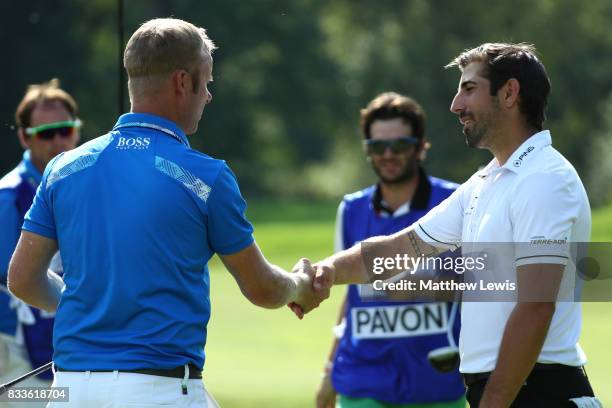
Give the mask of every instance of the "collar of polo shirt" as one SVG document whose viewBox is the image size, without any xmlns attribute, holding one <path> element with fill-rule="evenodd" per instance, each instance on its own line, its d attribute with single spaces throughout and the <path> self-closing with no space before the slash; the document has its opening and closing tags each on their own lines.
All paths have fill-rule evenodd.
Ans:
<svg viewBox="0 0 612 408">
<path fill-rule="evenodd" d="M 127 127 L 143 127 L 157 130 L 173 138 L 189 147 L 189 142 L 185 133 L 173 122 L 157 115 L 146 113 L 127 113 L 120 116 L 113 129 L 114 130 Z"/>
<path fill-rule="evenodd" d="M 517 174 L 521 169 L 533 155 L 535 151 L 552 144 L 551 136 L 549 130 L 543 130 L 533 135 L 524 141 L 511 155 L 503 166 L 499 166 L 496 158 L 494 158 L 482 169 L 476 173 L 479 177 L 484 178 L 502 169 L 509 170 Z"/>
<path fill-rule="evenodd" d="M 403 204 L 394 211 L 392 211 L 384 200 L 380 188 L 380 182 L 376 184 L 371 201 L 372 208 L 382 217 L 398 217 L 406 214 L 411 210 L 427 210 L 430 200 L 432 189 L 431 183 L 424 169 L 419 165 L 417 176 L 419 178 L 419 182 L 413 196 L 410 200 Z"/>
</svg>

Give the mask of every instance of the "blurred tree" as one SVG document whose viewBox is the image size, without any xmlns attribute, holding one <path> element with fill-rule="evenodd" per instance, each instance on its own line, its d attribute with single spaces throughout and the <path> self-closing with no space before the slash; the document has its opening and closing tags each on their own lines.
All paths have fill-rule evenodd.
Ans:
<svg viewBox="0 0 612 408">
<path fill-rule="evenodd" d="M 586 184 L 589 197 L 592 205 L 596 206 L 612 202 L 612 159 L 612 119 L 612 92 L 605 102 L 603 102 L 600 111 L 603 122 L 603 126 L 595 135 L 589 147 L 589 159 L 587 164 L 587 168 L 589 176 Z"/>
<path fill-rule="evenodd" d="M 206 108 L 199 132 L 192 139 L 192 146 L 213 156 L 226 159 L 238 175 L 243 189 L 249 194 L 308 195 L 317 194 L 338 195 L 371 181 L 369 169 L 364 163 L 358 128 L 359 109 L 379 92 L 393 90 L 411 95 L 421 102 L 428 114 L 427 134 L 433 146 L 427 160 L 431 173 L 461 182 L 490 158 L 490 154 L 466 149 L 457 119 L 448 110 L 460 76 L 456 70 L 443 70 L 443 66 L 462 50 L 487 41 L 525 41 L 536 45 L 553 83 L 547 125 L 553 132 L 554 144 L 569 158 L 584 177 L 589 164 L 591 139 L 606 126 L 597 108 L 612 90 L 612 31 L 612 3 L 608 0 L 553 0 L 504 2 L 435 0 L 382 0 L 375 3 L 364 0 L 294 0 L 213 1 L 180 0 L 126 0 L 124 28 L 128 38 L 140 23 L 155 17 L 175 16 L 205 27 L 220 49 L 215 54 L 213 103 Z M 11 128 L 15 107 L 28 83 L 45 81 L 56 75 L 78 100 L 85 123 L 84 136 L 90 139 L 109 129 L 116 119 L 118 89 L 116 0 L 31 0 L 0 3 L 1 40 L 10 45 L 10 56 L 0 68 L 6 81 L 1 81 L 0 122 L 7 138 L 0 152 L 0 168 L 4 173 L 18 161 L 20 148 Z"/>
</svg>

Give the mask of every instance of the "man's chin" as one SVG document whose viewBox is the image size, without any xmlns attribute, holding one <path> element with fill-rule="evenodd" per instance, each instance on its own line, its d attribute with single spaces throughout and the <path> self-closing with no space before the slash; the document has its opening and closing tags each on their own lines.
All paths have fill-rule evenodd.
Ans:
<svg viewBox="0 0 612 408">
<path fill-rule="evenodd" d="M 382 183 L 384 184 L 393 185 L 402 184 L 407 182 L 411 180 L 414 175 L 415 174 L 406 174 L 384 175 L 380 175 L 379 173 L 379 178 Z"/>
<path fill-rule="evenodd" d="M 480 143 L 482 139 L 481 137 L 474 137 L 474 136 L 469 134 L 469 133 L 464 132 L 466 145 L 471 148 L 478 148 L 480 147 Z"/>
<path fill-rule="evenodd" d="M 379 173 L 378 175 L 381 181 L 385 183 L 394 183 L 398 181 L 401 177 L 401 175 L 397 173 L 389 174 L 381 174 Z"/>
<path fill-rule="evenodd" d="M 386 171 L 382 170 L 376 166 L 372 166 L 377 176 L 381 183 L 390 185 L 401 184 L 405 183 L 410 180 L 416 175 L 417 171 L 416 164 L 413 170 L 409 170 L 411 165 L 407 163 L 407 167 L 403 166 L 395 169 L 397 171 Z"/>
<path fill-rule="evenodd" d="M 192 135 L 196 133 L 198 129 L 198 124 L 196 123 L 195 125 L 188 129 L 185 129 L 185 134 L 188 135 Z"/>
<path fill-rule="evenodd" d="M 397 177 L 392 179 L 382 178 L 380 180 L 382 184 L 393 186 L 398 185 L 404 184 L 410 181 L 410 179 L 407 179 L 403 177 Z"/>
</svg>

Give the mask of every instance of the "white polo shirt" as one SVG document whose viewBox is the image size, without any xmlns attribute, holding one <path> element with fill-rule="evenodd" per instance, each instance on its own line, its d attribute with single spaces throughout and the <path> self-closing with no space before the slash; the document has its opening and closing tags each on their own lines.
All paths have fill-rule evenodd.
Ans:
<svg viewBox="0 0 612 408">
<path fill-rule="evenodd" d="M 528 138 L 500 168 L 496 159 L 475 174 L 448 198 L 417 222 L 416 231 L 420 238 L 434 246 L 449 249 L 461 246 L 465 254 L 467 247 L 489 243 L 529 243 L 551 240 L 558 242 L 588 242 L 590 238 L 591 219 L 589 202 L 580 178 L 571 164 L 551 146 L 550 131 L 542 131 Z M 517 302 L 468 302 L 465 296 L 462 306 L 462 326 L 460 338 L 461 373 L 489 372 L 495 368 L 505 325 Z M 543 363 L 558 363 L 578 367 L 586 362 L 586 357 L 578 343 L 581 326 L 581 308 L 578 302 L 557 302 L 551 324 L 541 352 L 537 361 Z M 532 245 L 520 244 L 515 251 L 505 251 L 494 264 L 501 270 L 510 270 L 516 279 L 516 266 L 537 263 L 556 263 L 566 265 L 559 298 L 573 291 L 575 264 L 569 245 Z"/>
</svg>

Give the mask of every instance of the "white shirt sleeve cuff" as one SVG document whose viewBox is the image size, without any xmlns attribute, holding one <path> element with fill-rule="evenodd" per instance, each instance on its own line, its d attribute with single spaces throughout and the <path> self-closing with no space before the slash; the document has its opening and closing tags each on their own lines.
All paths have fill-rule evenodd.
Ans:
<svg viewBox="0 0 612 408">
<path fill-rule="evenodd" d="M 519 257 L 516 259 L 515 264 L 517 267 L 520 266 L 534 264 L 556 264 L 567 265 L 569 258 L 565 255 L 556 255 L 550 254 L 548 255 L 535 255 Z"/>
<path fill-rule="evenodd" d="M 459 243 L 445 242 L 442 240 L 437 239 L 430 233 L 419 223 L 418 222 L 415 226 L 414 230 L 418 237 L 422 239 L 425 242 L 437 248 L 442 248 L 448 250 L 454 250 L 460 247 Z"/>
</svg>

